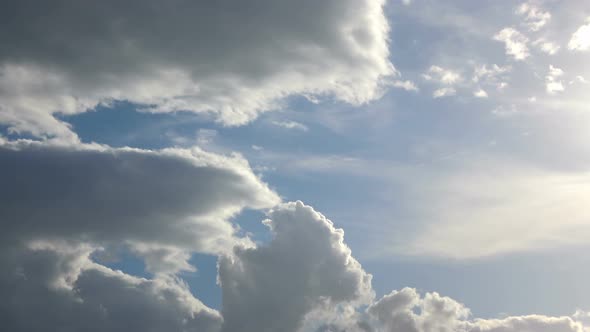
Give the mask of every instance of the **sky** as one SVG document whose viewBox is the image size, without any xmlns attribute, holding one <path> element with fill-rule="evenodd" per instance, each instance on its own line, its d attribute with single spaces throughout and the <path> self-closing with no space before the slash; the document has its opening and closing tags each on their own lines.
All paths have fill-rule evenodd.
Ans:
<svg viewBox="0 0 590 332">
<path fill-rule="evenodd" d="M 0 329 L 14 331 L 401 332 L 590 332 L 590 241 L 590 2 L 578 0 L 479 1 L 389 0 L 108 1 L 54 1 L 6 0 L 0 4 L 0 222 Z"/>
</svg>

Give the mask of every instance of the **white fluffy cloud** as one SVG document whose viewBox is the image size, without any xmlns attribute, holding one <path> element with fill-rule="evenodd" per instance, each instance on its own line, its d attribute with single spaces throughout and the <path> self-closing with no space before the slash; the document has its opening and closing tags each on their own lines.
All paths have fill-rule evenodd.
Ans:
<svg viewBox="0 0 590 332">
<path fill-rule="evenodd" d="M 327 95 L 351 104 L 361 104 L 379 97 L 388 78 L 396 73 L 388 58 L 388 23 L 383 12 L 384 1 L 355 0 L 337 1 L 299 1 L 223 2 L 197 1 L 189 3 L 174 1 L 149 1 L 121 2 L 114 1 L 45 2 L 23 1 L 4 2 L 0 17 L 3 31 L 11 31 L 0 35 L 0 122 L 9 125 L 14 131 L 31 133 L 38 136 L 57 136 L 76 139 L 68 126 L 54 117 L 56 113 L 73 114 L 113 100 L 126 100 L 143 105 L 145 112 L 167 112 L 182 110 L 209 114 L 224 125 L 237 125 L 250 121 L 261 112 L 276 108 L 281 99 L 292 94 Z"/>
<path fill-rule="evenodd" d="M 550 94 L 555 94 L 553 93 L 561 92 L 565 90 L 562 79 L 560 79 L 564 74 L 563 70 L 550 64 L 549 70 L 545 78 L 546 87 L 546 91 Z"/>
<path fill-rule="evenodd" d="M 393 82 L 392 83 L 393 88 L 394 87 L 403 89 L 407 91 L 418 91 L 418 88 L 415 83 L 409 80 L 401 81 L 403 80 L 397 80 Z"/>
<path fill-rule="evenodd" d="M 433 96 L 434 98 L 438 98 L 456 95 L 456 89 L 452 87 L 446 87 L 437 89 L 433 92 Z"/>
<path fill-rule="evenodd" d="M 500 66 L 496 64 L 489 65 L 483 64 L 485 65 L 476 66 L 472 77 L 472 81 L 476 83 L 481 82 L 491 84 L 497 84 L 499 80 L 505 79 L 504 75 L 508 73 L 513 69 L 509 66 Z"/>
<path fill-rule="evenodd" d="M 406 288 L 399 291 L 395 291 L 379 300 L 368 309 L 369 314 L 376 318 L 377 331 L 394 331 L 427 332 L 433 331 L 444 332 L 558 332 L 584 332 L 584 325 L 580 322 L 571 317 L 551 317 L 539 315 L 521 316 L 514 316 L 501 319 L 470 319 L 470 311 L 462 304 L 450 298 L 441 296 L 436 293 L 427 293 L 422 297 L 414 289 Z"/>
<path fill-rule="evenodd" d="M 488 96 L 487 92 L 481 88 L 474 92 L 474 96 L 478 98 L 487 98 Z"/>
<path fill-rule="evenodd" d="M 438 85 L 438 88 L 434 90 L 432 94 L 433 98 L 439 98 L 443 97 L 452 96 L 457 93 L 455 86 L 458 83 L 463 81 L 463 78 L 460 73 L 454 70 L 446 68 L 441 67 L 436 65 L 432 65 L 427 72 L 422 75 L 423 79 L 434 84 Z"/>
<path fill-rule="evenodd" d="M 533 45 L 543 52 L 550 55 L 554 55 L 559 51 L 560 47 L 560 46 L 553 42 L 545 40 L 544 38 L 539 38 L 533 42 Z"/>
<path fill-rule="evenodd" d="M 459 82 L 462 80 L 462 76 L 456 71 L 438 66 L 434 65 L 428 69 L 427 73 L 423 74 L 423 78 L 428 81 L 433 81 L 437 83 L 447 85 L 451 85 Z"/>
<path fill-rule="evenodd" d="M 589 23 L 581 26 L 574 32 L 568 44 L 568 49 L 576 51 L 585 51 L 590 49 L 590 19 L 586 19 Z"/>
<path fill-rule="evenodd" d="M 493 36 L 493 39 L 497 41 L 503 42 L 505 45 L 506 54 L 513 57 L 516 60 L 524 60 L 530 55 L 529 50 L 527 45 L 528 41 L 528 38 L 517 30 L 513 28 L 504 28 Z"/>
<path fill-rule="evenodd" d="M 525 21 L 524 24 L 530 31 L 537 31 L 547 24 L 551 18 L 551 14 L 531 1 L 529 1 L 520 5 L 515 12 L 523 17 Z"/>
</svg>

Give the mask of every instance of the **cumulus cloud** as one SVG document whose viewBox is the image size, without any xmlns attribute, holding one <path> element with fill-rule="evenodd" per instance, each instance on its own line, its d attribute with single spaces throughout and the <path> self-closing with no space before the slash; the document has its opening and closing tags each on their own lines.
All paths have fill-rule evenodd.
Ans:
<svg viewBox="0 0 590 332">
<path fill-rule="evenodd" d="M 472 319 L 468 308 L 450 298 L 434 293 L 421 294 L 410 288 L 395 291 L 375 302 L 370 275 L 362 267 L 344 241 L 344 232 L 323 215 L 300 202 L 280 204 L 268 212 L 268 219 L 263 222 L 272 233 L 272 239 L 266 246 L 237 242 L 231 252 L 222 253 L 218 262 L 218 281 L 222 291 L 222 308 L 220 312 L 207 307 L 191 293 L 187 284 L 172 271 L 191 270 L 188 266 L 176 266 L 175 252 L 164 246 L 137 246 L 133 249 L 142 256 L 154 276 L 148 279 L 113 270 L 94 261 L 93 254 L 101 250 L 108 232 L 110 239 L 146 239 L 133 215 L 134 209 L 118 209 L 116 203 L 105 195 L 100 207 L 103 226 L 93 225 L 83 218 L 74 218 L 79 225 L 55 219 L 76 217 L 75 208 L 62 205 L 59 213 L 46 207 L 63 200 L 82 205 L 92 201 L 92 194 L 106 190 L 120 200 L 122 194 L 138 194 L 134 186 L 146 191 L 159 190 L 168 195 L 172 194 L 156 184 L 161 180 L 138 176 L 137 172 L 148 174 L 154 163 L 171 171 L 158 173 L 173 187 L 179 186 L 175 176 L 191 180 L 190 185 L 212 193 L 215 189 L 208 181 L 220 186 L 226 185 L 205 170 L 220 168 L 220 172 L 251 174 L 248 169 L 237 171 L 232 158 L 207 155 L 186 151 L 143 151 L 123 149 L 79 147 L 75 152 L 68 148 L 22 142 L 2 148 L 3 171 L 26 167 L 20 171 L 35 179 L 18 186 L 11 186 L 13 195 L 29 190 L 28 205 L 35 213 L 13 214 L 18 208 L 2 208 L 3 229 L 17 228 L 7 236 L 3 235 L 0 247 L 0 290 L 7 301 L 0 301 L 0 321 L 10 331 L 44 331 L 48 329 L 70 331 L 194 331 L 217 332 L 280 331 L 293 332 L 316 331 L 382 332 L 396 330 L 421 332 L 434 331 L 497 332 L 536 331 L 582 332 L 582 311 L 571 317 L 519 316 L 493 320 Z M 20 159 L 26 159 L 37 170 L 55 171 L 53 163 L 72 164 L 99 178 L 86 180 L 83 191 L 70 181 L 63 182 L 65 175 L 53 174 L 58 191 L 35 194 L 37 179 Z M 159 230 L 164 235 L 171 234 L 182 243 L 182 234 L 166 229 L 175 227 L 174 218 L 166 218 L 169 222 L 154 226 L 146 217 L 142 226 Z M 207 211 L 225 209 L 189 195 L 198 215 L 206 215 Z M 252 207 L 261 207 L 270 204 L 266 199 L 241 198 L 237 206 L 253 199 Z M 227 207 L 241 192 L 234 187 L 222 195 L 228 198 Z M 151 209 L 150 204 L 158 204 L 165 212 L 167 203 L 159 203 L 147 194 L 144 209 Z M 224 174 L 239 188 L 245 180 L 236 175 Z M 201 169 L 193 173 L 173 172 L 183 167 Z M 24 218 L 29 220 L 27 231 L 18 225 Z M 133 197 L 125 202 L 128 207 L 137 207 Z M 95 169 L 89 168 L 85 159 L 92 159 Z M 270 195 L 272 202 L 274 194 L 262 189 L 262 196 Z M 61 229 L 65 223 L 70 223 L 68 233 Z M 111 218 L 122 225 L 114 226 L 107 218 Z M 5 241 L 9 236 L 21 241 Z M 88 213 L 86 218 L 96 222 Z M 114 180 L 125 182 L 119 186 Z"/>
<path fill-rule="evenodd" d="M 372 300 L 371 277 L 352 256 L 350 250 L 343 241 L 344 232 L 340 229 L 335 228 L 332 222 L 316 211 L 300 202 L 295 202 L 282 205 L 271 211 L 268 219 L 265 223 L 273 233 L 274 239 L 268 246 L 256 248 L 236 248 L 232 256 L 222 258 L 219 263 L 219 279 L 223 292 L 223 308 L 224 326 L 222 331 L 296 331 L 301 325 L 306 315 L 319 306 L 327 304 L 332 306 L 343 303 L 367 304 Z"/>
<path fill-rule="evenodd" d="M 389 54 L 387 38 L 389 27 L 383 12 L 384 1 L 348 0 L 344 1 L 282 1 L 265 1 L 254 3 L 197 1 L 189 3 L 174 1 L 138 1 L 122 3 L 115 1 L 44 2 L 12 1 L 4 3 L 0 18 L 4 32 L 0 37 L 0 122 L 9 125 L 12 131 L 30 133 L 37 136 L 58 136 L 75 141 L 75 135 L 66 124 L 55 118 L 55 114 L 74 114 L 114 100 L 126 100 L 140 105 L 145 112 L 168 112 L 183 110 L 208 114 L 224 125 L 239 125 L 254 119 L 259 113 L 277 108 L 284 97 L 295 94 L 330 96 L 347 103 L 360 104 L 379 98 L 388 78 L 396 73 L 388 58 Z"/>
<path fill-rule="evenodd" d="M 113 270 L 92 262 L 89 257 L 92 249 L 84 245 L 74 246 L 61 243 L 36 243 L 27 250 L 5 247 L 0 255 L 0 287 L 4 300 L 0 302 L 0 319 L 4 330 L 29 332 L 53 330 L 68 331 L 197 331 L 218 332 L 223 319 L 217 311 L 209 308 L 191 294 L 187 285 L 177 278 L 166 278 L 144 279 Z"/>
<path fill-rule="evenodd" d="M 480 88 L 474 92 L 474 96 L 478 98 L 487 98 L 488 96 L 487 92 L 484 90 Z"/>
<path fill-rule="evenodd" d="M 424 332 L 432 331 L 449 332 L 520 332 L 525 331 L 584 332 L 582 320 L 584 313 L 579 312 L 572 316 L 554 317 L 537 315 L 525 316 L 510 316 L 500 319 L 483 319 L 473 318 L 469 309 L 463 304 L 434 292 L 421 295 L 414 289 L 408 288 L 393 292 L 376 301 L 371 287 L 371 276 L 364 271 L 344 242 L 344 231 L 335 228 L 331 222 L 312 208 L 300 202 L 291 202 L 279 206 L 269 213 L 269 219 L 264 222 L 272 231 L 274 238 L 268 246 L 245 249 L 237 246 L 233 255 L 223 257 L 219 263 L 219 278 L 223 293 L 223 331 L 329 331 L 372 332 L 401 331 Z"/>
<path fill-rule="evenodd" d="M 469 309 L 462 304 L 448 297 L 441 296 L 437 293 L 426 293 L 423 297 L 414 289 L 406 288 L 387 295 L 368 308 L 368 313 L 375 318 L 377 327 L 374 331 L 397 331 L 420 332 L 436 331 L 443 332 L 543 332 L 584 332 L 584 325 L 572 317 L 551 317 L 539 315 L 521 316 L 513 316 L 501 319 L 471 319 Z"/>
<path fill-rule="evenodd" d="M 538 49 L 547 54 L 552 55 L 556 54 L 559 50 L 560 46 L 553 42 L 545 40 L 544 38 L 540 38 L 533 42 L 533 46 L 537 47 Z"/>
<path fill-rule="evenodd" d="M 456 89 L 451 87 L 446 87 L 444 88 L 436 89 L 433 93 L 433 97 L 435 98 L 439 98 L 443 97 L 452 96 L 456 95 Z"/>
<path fill-rule="evenodd" d="M 436 65 L 432 65 L 426 73 L 422 74 L 423 79 L 427 81 L 432 82 L 440 87 L 433 91 L 433 98 L 438 98 L 455 95 L 457 91 L 456 90 L 455 85 L 463 80 L 463 78 L 459 72 L 449 69 L 441 67 Z"/>
<path fill-rule="evenodd" d="M 415 83 L 409 80 L 401 81 L 403 80 L 397 80 L 392 83 L 393 88 L 394 87 L 403 89 L 407 91 L 418 91 L 418 88 Z"/>
<path fill-rule="evenodd" d="M 504 79 L 505 74 L 509 73 L 513 69 L 509 66 L 500 66 L 496 64 L 493 64 L 489 66 L 485 64 L 475 67 L 473 72 L 472 81 L 476 83 L 480 82 L 497 84 L 499 79 L 500 80 Z"/>
<path fill-rule="evenodd" d="M 530 55 L 529 50 L 527 45 L 528 41 L 528 38 L 517 30 L 513 28 L 508 27 L 503 29 L 494 35 L 493 39 L 497 41 L 503 42 L 505 45 L 506 54 L 513 57 L 516 60 L 524 60 Z"/>
<path fill-rule="evenodd" d="M 525 21 L 524 24 L 530 31 L 538 31 L 548 23 L 551 18 L 551 14 L 550 13 L 531 1 L 529 1 L 520 5 L 516 10 L 517 14 L 523 16 Z"/>
<path fill-rule="evenodd" d="M 590 49 L 590 18 L 586 20 L 588 23 L 579 27 L 573 34 L 570 39 L 568 43 L 568 49 L 576 51 L 586 51 Z"/>
<path fill-rule="evenodd" d="M 445 68 L 436 65 L 432 65 L 429 69 L 424 75 L 423 73 L 423 78 L 428 81 L 432 81 L 440 84 L 451 85 L 457 83 L 462 80 L 462 76 L 457 72 L 453 70 Z"/>
<path fill-rule="evenodd" d="M 546 89 L 547 93 L 552 94 L 559 92 L 561 92 L 565 90 L 563 83 L 560 79 L 564 74 L 563 70 L 550 64 L 548 73 L 545 77 Z"/>
</svg>

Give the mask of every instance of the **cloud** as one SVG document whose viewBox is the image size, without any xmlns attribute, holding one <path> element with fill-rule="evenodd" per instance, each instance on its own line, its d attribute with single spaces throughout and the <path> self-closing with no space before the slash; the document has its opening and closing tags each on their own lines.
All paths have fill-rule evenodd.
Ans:
<svg viewBox="0 0 590 332">
<path fill-rule="evenodd" d="M 517 30 L 513 28 L 504 28 L 493 36 L 493 39 L 497 41 L 503 42 L 505 45 L 506 54 L 513 57 L 516 60 L 524 60 L 530 55 L 529 50 L 527 45 L 528 41 L 528 38 Z"/>
<path fill-rule="evenodd" d="M 230 250 L 237 241 L 235 227 L 226 220 L 246 208 L 270 208 L 280 201 L 279 197 L 253 173 L 246 161 L 238 155 L 222 156 L 200 150 L 168 149 L 156 151 L 88 145 L 67 146 L 44 143 L 22 141 L 4 143 L 0 148 L 0 176 L 1 180 L 0 197 L 4 203 L 0 209 L 0 220 L 7 225 L 1 239 L 10 243 L 26 242 L 44 238 L 86 242 L 101 246 L 128 245 L 149 259 L 156 271 L 166 266 L 171 267 L 173 272 L 179 269 L 187 270 L 186 260 L 189 256 L 183 252 L 219 253 Z"/>
<path fill-rule="evenodd" d="M 208 153 L 198 149 L 167 149 L 155 151 L 92 145 L 63 145 L 50 142 L 8 141 L 0 138 L 0 196 L 4 203 L 0 206 L 0 221 L 3 231 L 0 237 L 0 290 L 7 301 L 0 301 L 0 320 L 3 328 L 13 331 L 41 331 L 52 330 L 75 331 L 196 331 L 219 332 L 223 320 L 219 312 L 207 307 L 191 293 L 188 286 L 175 275 L 179 272 L 196 270 L 187 262 L 193 252 L 219 254 L 229 251 L 236 245 L 246 246 L 253 245 L 248 239 L 239 238 L 236 227 L 226 220 L 245 208 L 259 209 L 272 207 L 279 202 L 279 197 L 253 174 L 247 162 L 239 155 L 225 156 Z M 96 255 L 124 246 L 145 262 L 147 272 L 154 274 L 152 279 L 141 278 L 108 268 L 96 261 Z"/>
<path fill-rule="evenodd" d="M 581 26 L 575 31 L 571 37 L 570 41 L 568 43 L 568 49 L 575 51 L 585 51 L 590 49 L 590 19 L 586 19 L 589 23 Z"/>
<path fill-rule="evenodd" d="M 309 129 L 308 127 L 301 123 L 294 121 L 273 121 L 272 123 L 273 125 L 288 129 L 295 129 L 303 131 L 308 131 Z"/>
<path fill-rule="evenodd" d="M 418 88 L 414 82 L 407 80 L 403 81 L 399 80 L 397 80 L 392 83 L 393 88 L 394 87 L 403 89 L 407 91 L 418 91 Z"/>
<path fill-rule="evenodd" d="M 29 332 L 53 330 L 70 331 L 197 331 L 218 332 L 223 319 L 217 311 L 209 308 L 191 294 L 187 285 L 177 278 L 166 278 L 144 279 L 113 270 L 92 262 L 89 256 L 93 248 L 46 242 L 37 244 L 29 249 L 4 248 L 0 256 L 0 290 L 5 300 L 0 302 L 0 319 L 4 330 Z"/>
<path fill-rule="evenodd" d="M 316 211 L 300 202 L 293 202 L 279 206 L 271 211 L 265 224 L 271 229 L 274 238 L 268 246 L 253 248 L 236 248 L 233 255 L 229 257 L 222 257 L 219 263 L 219 279 L 223 292 L 223 310 L 224 324 L 222 331 L 230 332 L 237 331 L 297 331 L 303 322 L 306 315 L 322 304 L 332 307 L 341 303 L 353 303 L 357 305 L 370 303 L 374 295 L 371 286 L 371 277 L 352 256 L 350 250 L 343 242 L 344 231 L 335 228 L 332 222 Z"/>
<path fill-rule="evenodd" d="M 77 139 L 69 127 L 53 115 L 79 113 L 114 100 L 125 100 L 141 105 L 142 110 L 148 112 L 170 112 L 181 110 L 207 114 L 224 125 L 240 125 L 252 120 L 261 112 L 278 108 L 285 97 L 296 94 L 327 96 L 356 105 L 381 97 L 387 79 L 397 73 L 389 60 L 388 37 L 389 26 L 383 12 L 384 1 L 365 0 L 286 2 L 266 1 L 249 4 L 236 2 L 228 6 L 224 3 L 201 1 L 188 3 L 176 1 L 162 2 L 151 0 L 122 3 L 115 1 L 81 1 L 74 4 L 64 1 L 38 3 L 29 1 L 9 1 L 0 15 L 4 31 L 11 31 L 0 36 L 0 123 L 9 125 L 13 131 L 44 137 L 62 137 L 71 141 Z"/>
<path fill-rule="evenodd" d="M 427 73 L 423 74 L 423 78 L 428 81 L 433 81 L 437 83 L 447 85 L 451 85 L 457 83 L 462 80 L 461 75 L 457 72 L 449 69 L 443 68 L 439 66 L 434 65 L 429 68 Z"/>
<path fill-rule="evenodd" d="M 374 324 L 378 326 L 374 331 L 393 331 L 426 332 L 430 331 L 451 332 L 455 331 L 466 332 L 520 332 L 524 331 L 547 332 L 584 332 L 584 325 L 572 317 L 551 317 L 539 315 L 521 316 L 513 316 L 501 319 L 470 319 L 470 311 L 462 304 L 448 297 L 441 296 L 437 293 L 426 293 L 423 297 L 413 288 L 405 288 L 399 291 L 395 291 L 385 296 L 370 307 L 367 312 L 377 320 Z"/>
<path fill-rule="evenodd" d="M 196 139 L 197 145 L 202 146 L 209 144 L 213 142 L 217 136 L 218 133 L 217 130 L 211 129 L 199 129 L 197 132 Z"/>
<path fill-rule="evenodd" d="M 559 78 L 565 74 L 562 69 L 550 65 L 548 73 L 545 78 L 546 88 L 547 93 L 551 94 L 555 94 L 557 92 L 561 92 L 565 90 L 563 83 Z"/>
<path fill-rule="evenodd" d="M 397 331 L 426 332 L 430 331 L 493 332 L 547 331 L 562 332 L 584 332 L 582 320 L 585 316 L 582 311 L 571 316 L 555 317 L 538 315 L 522 316 L 510 316 L 500 319 L 485 319 L 473 318 L 469 309 L 463 304 L 434 292 L 421 295 L 414 289 L 408 288 L 393 292 L 376 301 L 370 286 L 371 276 L 364 271 L 344 242 L 343 231 L 335 228 L 331 222 L 312 208 L 300 202 L 292 202 L 281 205 L 269 213 L 269 220 L 264 222 L 272 231 L 274 238 L 268 246 L 244 249 L 237 246 L 233 256 L 223 257 L 219 263 L 219 277 L 223 293 L 223 331 L 356 331 Z"/>
<path fill-rule="evenodd" d="M 94 261 L 94 254 L 103 249 L 95 245 L 100 236 L 93 235 L 95 227 L 83 219 L 77 219 L 78 225 L 68 232 L 47 232 L 45 223 L 55 228 L 61 227 L 39 203 L 39 195 L 32 194 L 26 201 L 39 217 L 27 228 L 33 236 L 24 231 L 14 231 L 7 235 L 22 241 L 2 241 L 0 245 L 0 290 L 7 301 L 0 301 L 0 319 L 4 327 L 13 331 L 77 330 L 94 331 L 203 331 L 208 332 L 295 331 L 388 331 L 399 329 L 418 332 L 437 331 L 493 332 L 531 331 L 582 332 L 584 315 L 581 311 L 570 317 L 516 316 L 499 319 L 472 319 L 468 308 L 454 300 L 435 293 L 426 293 L 423 297 L 414 289 L 407 288 L 394 292 L 375 302 L 370 275 L 364 270 L 344 241 L 344 232 L 311 207 L 299 202 L 281 204 L 272 209 L 264 223 L 272 232 L 272 241 L 262 246 L 236 244 L 232 252 L 221 254 L 218 263 L 218 278 L 222 293 L 222 312 L 208 308 L 190 292 L 189 287 L 175 274 L 157 272 L 167 263 L 178 261 L 163 247 L 135 247 L 155 275 L 150 279 L 142 278 L 108 268 Z M 52 197 L 48 204 L 61 199 L 76 204 L 82 203 L 99 188 L 91 181 L 99 181 L 104 188 L 114 187 L 113 196 L 124 187 L 127 194 L 135 192 L 131 187 L 138 186 L 144 190 L 161 179 L 144 178 L 140 181 L 133 181 L 138 171 L 149 173 L 151 158 L 157 159 L 164 164 L 189 163 L 194 168 L 223 168 L 237 161 L 216 155 L 201 156 L 196 152 L 156 152 L 80 146 L 76 152 L 69 148 L 19 142 L 2 150 L 2 165 L 21 165 L 17 161 L 22 158 L 53 171 L 52 163 L 60 162 L 86 169 L 84 159 L 92 157 L 97 170 L 111 174 L 120 173 L 128 176 L 113 178 L 126 183 L 119 187 L 107 177 L 93 173 L 83 190 L 74 190 L 73 182 L 62 182 L 60 192 L 67 188 L 77 195 Z M 128 208 L 110 216 L 123 226 L 118 229 L 135 228 L 133 217 L 124 213 L 135 210 Z M 213 176 L 188 176 L 182 171 L 182 179 L 196 178 L 190 184 L 211 190 L 206 181 Z M 7 218 L 2 217 L 4 229 L 16 227 L 21 219 Z M 12 194 L 34 187 L 35 182 L 24 182 L 22 186 L 12 186 Z M 99 206 L 107 211 L 112 210 L 113 201 L 106 200 Z M 121 161 L 112 163 L 122 166 L 118 170 L 101 159 Z M 186 266 L 173 266 L 164 270 L 187 270 Z M 176 172 L 160 172 L 161 176 L 176 177 Z M 123 235 L 113 233 L 111 238 L 132 235 L 123 231 Z M 167 179 L 170 186 L 176 188 L 179 183 Z M 66 208 L 60 215 L 70 216 L 71 211 Z M 63 175 L 51 173 L 58 181 L 63 179 Z M 162 231 L 171 226 L 164 222 L 160 227 Z M 126 202 L 128 207 L 135 206 L 132 199 Z M 134 161 L 134 157 L 142 160 L 141 166 Z M 141 226 L 153 227 L 147 220 Z M 231 201 L 231 192 L 223 195 Z M 84 233 L 87 237 L 80 238 L 76 233 Z M 196 199 L 195 205 L 205 204 Z"/>
<path fill-rule="evenodd" d="M 551 13 L 543 9 L 537 5 L 530 1 L 520 5 L 516 10 L 517 14 L 523 16 L 525 20 L 524 24 L 529 30 L 534 32 L 539 30 L 547 24 L 551 18 Z"/>
<path fill-rule="evenodd" d="M 433 91 L 433 98 L 438 98 L 455 95 L 457 92 L 454 86 L 455 85 L 463 80 L 463 78 L 459 72 L 449 69 L 444 68 L 436 65 L 432 65 L 426 73 L 422 74 L 423 79 L 427 81 L 432 82 L 439 86 L 439 88 Z"/>
<path fill-rule="evenodd" d="M 433 92 L 433 96 L 434 98 L 438 98 L 456 95 L 456 89 L 451 87 L 447 87 L 443 88 L 437 89 Z"/>
<path fill-rule="evenodd" d="M 474 72 L 471 80 L 475 83 L 482 82 L 487 83 L 491 83 L 495 84 L 498 83 L 498 80 L 503 79 L 505 74 L 509 73 L 513 69 L 509 66 L 500 66 L 496 64 L 492 64 L 491 67 L 485 64 L 474 68 Z"/>
<path fill-rule="evenodd" d="M 583 77 L 584 76 L 578 75 L 573 80 L 569 82 L 570 85 L 575 84 L 586 84 L 590 83 Z"/>
<path fill-rule="evenodd" d="M 401 179 L 397 183 L 407 187 L 405 204 L 415 205 L 408 208 L 419 228 L 390 249 L 389 253 L 405 254 L 410 256 L 439 257 L 466 260 L 516 253 L 545 251 L 550 249 L 584 245 L 590 233 L 589 214 L 583 207 L 590 192 L 590 175 L 586 172 L 568 172 L 540 168 L 533 165 L 507 160 L 499 160 L 470 156 L 449 162 L 456 165 L 451 168 L 442 165 L 429 171 L 399 175 Z M 429 201 L 428 207 L 416 203 L 417 201 Z M 405 177 L 416 179 L 412 183 L 404 181 Z"/>
<path fill-rule="evenodd" d="M 480 88 L 480 89 L 474 92 L 474 96 L 478 98 L 487 98 L 488 96 L 487 92 L 484 90 Z"/>
<path fill-rule="evenodd" d="M 538 49 L 547 54 L 552 55 L 556 54 L 559 50 L 560 46 L 554 43 L 555 42 L 548 41 L 543 38 L 541 38 L 532 43 L 534 47 L 535 45 Z"/>
</svg>

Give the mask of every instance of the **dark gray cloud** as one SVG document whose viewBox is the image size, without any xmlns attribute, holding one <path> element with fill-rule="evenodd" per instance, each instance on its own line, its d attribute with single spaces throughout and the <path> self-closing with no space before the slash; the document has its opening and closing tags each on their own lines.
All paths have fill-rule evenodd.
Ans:
<svg viewBox="0 0 590 332">
<path fill-rule="evenodd" d="M 47 143 L 20 142 L 6 144 L 0 147 L 0 198 L 3 203 L 0 207 L 0 219 L 5 226 L 1 237 L 3 241 L 18 244 L 40 239 L 53 239 L 84 242 L 107 246 L 114 245 L 129 245 L 138 253 L 148 258 L 148 267 L 153 271 L 169 268 L 173 270 L 189 268 L 184 262 L 191 257 L 182 251 L 213 253 L 228 251 L 240 240 L 235 236 L 236 228 L 226 220 L 245 208 L 269 208 L 279 202 L 279 197 L 251 171 L 247 162 L 239 156 L 227 157 L 208 153 L 198 149 L 187 150 L 173 149 L 153 151 L 95 146 L 60 146 Z"/>
<path fill-rule="evenodd" d="M 186 285 L 176 279 L 160 279 L 148 280 L 124 274 L 93 263 L 87 258 L 90 252 L 89 248 L 46 243 L 39 243 L 30 250 L 4 250 L 0 255 L 0 292 L 4 295 L 0 305 L 0 319 L 2 330 L 13 331 L 162 331 L 199 331 L 214 332 L 219 330 L 222 319 L 216 311 L 208 308 L 193 296 Z"/>
<path fill-rule="evenodd" d="M 260 112 L 274 108 L 281 99 L 291 94 L 329 95 L 349 103 L 363 103 L 379 97 L 383 80 L 396 73 L 388 59 L 388 23 L 382 11 L 384 0 L 274 1 L 125 1 L 62 1 L 44 2 L 26 1 L 3 1 L 0 14 L 0 122 L 10 124 L 14 130 L 30 131 L 36 135 L 73 136 L 67 127 L 51 116 L 54 112 L 73 113 L 80 112 L 101 102 L 122 99 L 149 106 L 150 111 L 163 112 L 182 110 L 211 113 L 224 124 L 236 125 L 252 120 Z"/>
<path fill-rule="evenodd" d="M 0 293 L 4 295 L 0 305 L 1 329 L 16 331 L 211 331 L 218 332 L 223 319 L 217 311 L 209 308 L 193 296 L 188 287 L 175 273 L 194 269 L 188 262 L 193 252 L 218 253 L 231 250 L 237 243 L 252 244 L 236 234 L 236 227 L 227 220 L 244 208 L 269 208 L 279 202 L 279 197 L 252 172 L 247 162 L 239 156 L 222 156 L 198 150 L 170 149 L 155 151 L 124 148 L 118 149 L 95 145 L 65 145 L 26 141 L 8 142 L 0 140 L 0 224 L 3 230 L 0 236 Z M 153 279 L 144 279 L 110 269 L 92 260 L 96 255 L 117 249 L 124 245 L 144 260 L 148 270 L 154 273 Z"/>
</svg>

